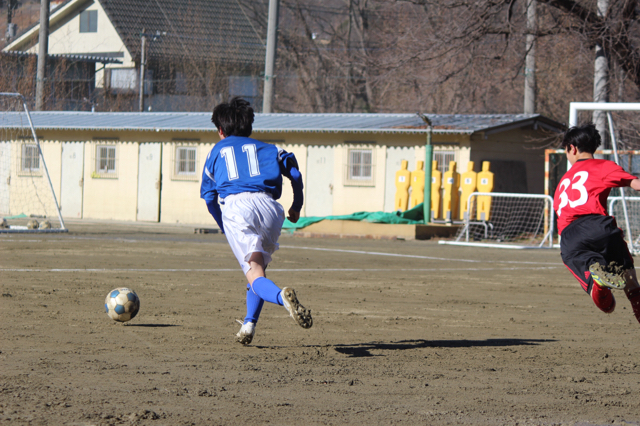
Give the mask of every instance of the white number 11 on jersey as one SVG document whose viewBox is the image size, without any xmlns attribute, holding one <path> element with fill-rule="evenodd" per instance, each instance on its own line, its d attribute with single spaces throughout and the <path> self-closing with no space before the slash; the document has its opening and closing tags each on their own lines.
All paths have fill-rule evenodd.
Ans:
<svg viewBox="0 0 640 426">
<path fill-rule="evenodd" d="M 225 160 L 229 181 L 234 180 L 239 178 L 238 170 L 234 151 L 232 147 L 225 147 L 220 150 L 220 154 Z M 246 144 L 242 146 L 242 151 L 246 153 L 247 157 L 249 173 L 251 177 L 260 175 L 259 165 L 256 146 L 255 144 Z"/>
</svg>

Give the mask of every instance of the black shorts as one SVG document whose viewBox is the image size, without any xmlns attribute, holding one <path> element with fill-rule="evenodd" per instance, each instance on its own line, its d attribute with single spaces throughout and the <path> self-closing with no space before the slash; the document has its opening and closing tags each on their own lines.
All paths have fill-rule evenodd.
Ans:
<svg viewBox="0 0 640 426">
<path fill-rule="evenodd" d="M 582 285 L 583 289 L 589 293 L 593 284 L 593 280 L 589 272 L 589 266 L 597 262 L 605 266 L 613 261 L 623 265 L 626 270 L 634 267 L 633 259 L 623 238 L 623 232 L 618 227 L 614 217 L 601 215 L 588 215 L 580 217 L 567 226 L 561 233 L 561 254 L 563 262 L 570 270 Z"/>
</svg>

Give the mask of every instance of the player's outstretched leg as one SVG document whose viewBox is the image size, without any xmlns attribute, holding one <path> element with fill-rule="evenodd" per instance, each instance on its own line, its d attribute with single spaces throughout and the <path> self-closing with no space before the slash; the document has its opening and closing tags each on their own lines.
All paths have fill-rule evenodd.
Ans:
<svg viewBox="0 0 640 426">
<path fill-rule="evenodd" d="M 625 272 L 622 266 L 612 262 L 608 265 L 602 265 L 597 262 L 589 266 L 589 271 L 595 283 L 602 287 L 614 289 L 624 289 L 626 286 Z"/>
<path fill-rule="evenodd" d="M 625 291 L 628 298 L 631 304 L 636 319 L 640 322 L 640 288 L 636 287 Z"/>
<path fill-rule="evenodd" d="M 251 286 L 253 292 L 263 300 L 274 304 L 283 305 L 282 297 L 280 296 L 281 290 L 277 285 L 270 280 L 265 277 L 257 277 L 253 282 Z"/>
<path fill-rule="evenodd" d="M 636 319 L 640 322 L 640 285 L 637 279 L 635 268 L 634 269 L 632 264 L 631 267 L 625 271 L 627 280 L 627 287 L 625 288 L 625 292 L 631 304 Z"/>
<path fill-rule="evenodd" d="M 606 313 L 611 313 L 615 310 L 616 302 L 611 290 L 611 289 L 601 286 L 594 282 L 592 286 L 590 294 L 595 305 L 602 311 Z"/>
<path fill-rule="evenodd" d="M 250 284 L 247 284 L 246 304 L 247 310 L 247 314 L 244 321 L 237 320 L 241 325 L 241 329 L 236 335 L 238 342 L 244 345 L 250 344 L 255 334 L 255 327 L 262 309 L 264 302 L 264 300 L 257 295 L 251 288 Z"/>
<path fill-rule="evenodd" d="M 311 313 L 311 311 L 300 304 L 297 297 L 295 290 L 288 287 L 282 288 L 281 296 L 285 307 L 288 311 L 291 317 L 302 327 L 306 329 L 311 328 L 313 324 Z"/>
</svg>

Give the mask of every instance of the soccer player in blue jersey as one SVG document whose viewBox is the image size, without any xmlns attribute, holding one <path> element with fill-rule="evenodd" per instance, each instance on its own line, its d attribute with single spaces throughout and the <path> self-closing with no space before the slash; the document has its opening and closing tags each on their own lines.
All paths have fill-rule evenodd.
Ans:
<svg viewBox="0 0 640 426">
<path fill-rule="evenodd" d="M 213 110 L 212 121 L 218 130 L 221 141 L 214 146 L 205 162 L 202 179 L 201 196 L 206 202 L 209 211 L 226 237 L 248 280 L 246 298 L 247 314 L 237 335 L 237 341 L 245 345 L 250 343 L 255 335 L 255 329 L 264 301 L 284 306 L 295 321 L 303 328 L 310 328 L 312 324 L 311 312 L 300 304 L 294 290 L 288 287 L 280 288 L 272 281 L 266 278 L 265 271 L 272 258 L 272 254 L 279 248 L 278 241 L 284 219 L 284 209 L 276 200 L 281 196 L 283 175 L 290 179 L 294 194 L 294 199 L 287 218 L 293 222 L 297 222 L 303 202 L 303 182 L 295 156 L 275 146 L 250 138 L 255 114 L 248 101 L 235 97 L 230 102 L 217 105 Z M 220 207 L 219 202 L 225 207 L 223 211 Z"/>
</svg>

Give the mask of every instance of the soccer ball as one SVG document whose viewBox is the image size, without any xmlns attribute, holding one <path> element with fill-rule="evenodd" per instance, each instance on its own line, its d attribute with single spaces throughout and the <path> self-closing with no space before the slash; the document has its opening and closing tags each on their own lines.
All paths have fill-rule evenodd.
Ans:
<svg viewBox="0 0 640 426">
<path fill-rule="evenodd" d="M 136 293 L 132 290 L 128 288 L 117 288 L 108 293 L 105 300 L 105 310 L 109 317 L 118 322 L 124 322 L 128 321 L 136 316 L 140 307 L 140 301 Z"/>
</svg>

